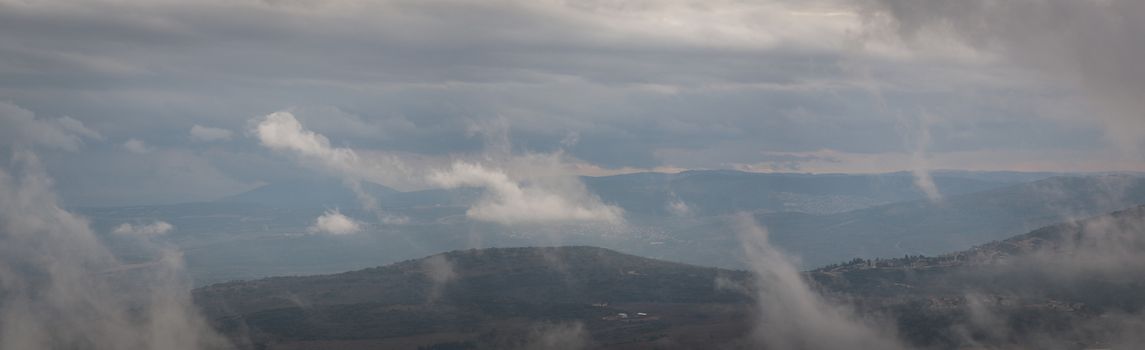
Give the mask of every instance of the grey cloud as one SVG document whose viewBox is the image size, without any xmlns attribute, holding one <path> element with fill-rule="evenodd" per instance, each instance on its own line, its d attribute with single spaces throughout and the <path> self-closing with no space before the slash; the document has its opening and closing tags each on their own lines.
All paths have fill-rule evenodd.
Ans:
<svg viewBox="0 0 1145 350">
<path fill-rule="evenodd" d="M 9 102 L 0 101 L 0 139 L 4 146 L 20 145 L 25 146 L 40 146 L 71 151 L 77 151 L 83 144 L 85 139 L 103 139 L 99 133 L 86 127 L 83 123 L 70 117 L 50 118 L 37 118 L 34 113 Z"/>
<path fill-rule="evenodd" d="M 203 142 L 208 142 L 228 140 L 232 137 L 233 132 L 230 130 L 211 127 L 207 127 L 196 124 L 190 129 L 189 134 L 192 140 Z"/>
<path fill-rule="evenodd" d="M 932 130 L 934 154 L 978 150 L 1084 149 L 1094 154 L 1108 151 L 1095 128 L 1066 118 L 1040 118 L 1055 111 L 1082 110 L 1067 88 L 1015 74 L 1007 66 L 980 62 L 904 58 L 861 48 L 863 23 L 852 3 L 833 2 L 646 1 L 620 6 L 589 1 L 464 3 L 443 1 L 345 2 L 313 4 L 289 2 L 115 2 L 5 3 L 0 15 L 0 55 L 11 59 L 0 61 L 0 97 L 47 116 L 70 115 L 112 139 L 139 138 L 160 149 L 209 147 L 258 154 L 258 144 L 242 137 L 226 143 L 188 145 L 187 128 L 208 127 L 242 131 L 248 118 L 287 108 L 314 130 L 356 149 L 434 156 L 480 153 L 486 145 L 466 132 L 474 120 L 507 119 L 515 152 L 553 152 L 562 148 L 568 157 L 608 168 L 698 167 L 715 168 L 760 163 L 760 152 L 811 152 L 825 149 L 853 153 L 903 152 L 893 128 L 896 119 L 875 106 L 864 85 L 879 85 L 892 111 L 926 108 L 944 119 Z M 571 132 L 581 141 L 567 147 L 558 142 Z M 276 181 L 287 175 L 281 173 L 251 180 Z M 871 74 L 855 74 L 858 65 Z"/>
<path fill-rule="evenodd" d="M 133 138 L 124 142 L 123 148 L 129 152 L 137 154 L 143 154 L 150 153 L 153 149 L 144 142 L 138 139 Z"/>
<path fill-rule="evenodd" d="M 924 2 L 884 0 L 875 2 L 870 17 L 888 19 L 898 32 L 909 40 L 930 38 L 941 35 L 950 35 L 975 48 L 1004 56 L 1015 65 L 1031 68 L 1053 79 L 1080 87 L 1093 99 L 1097 112 L 1085 117 L 1103 124 L 1111 138 L 1125 148 L 1136 150 L 1143 146 L 1140 135 L 1145 134 L 1145 120 L 1140 113 L 1145 107 L 1145 73 L 1139 62 L 1145 61 L 1145 49 L 1139 44 L 1145 25 L 1136 19 L 1145 13 L 1145 4 L 1131 0 L 1095 1 L 1045 0 L 1025 2 L 982 0 L 952 2 L 932 1 Z"/>
</svg>

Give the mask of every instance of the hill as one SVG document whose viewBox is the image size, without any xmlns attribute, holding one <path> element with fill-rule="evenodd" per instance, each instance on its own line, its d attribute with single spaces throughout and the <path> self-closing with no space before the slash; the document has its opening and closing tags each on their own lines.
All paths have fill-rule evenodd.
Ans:
<svg viewBox="0 0 1145 350">
<path fill-rule="evenodd" d="M 1145 294 L 1140 293 L 1145 284 L 1145 205 L 1109 214 L 1042 228 L 1015 237 L 978 246 L 968 250 L 931 257 L 916 256 L 888 259 L 855 259 L 848 263 L 832 265 L 810 272 L 810 277 L 825 291 L 861 300 L 867 311 L 889 313 L 896 319 L 899 333 L 916 345 L 949 348 L 978 343 L 1004 347 L 1076 348 L 1123 347 L 1142 344 L 1140 332 L 1145 330 L 1138 321 L 1145 311 Z"/>
<path fill-rule="evenodd" d="M 381 267 L 331 275 L 271 278 L 245 282 L 222 283 L 198 289 L 194 294 L 198 304 L 225 332 L 255 348 L 288 348 L 295 346 L 340 348 L 347 345 L 408 347 L 459 344 L 495 348 L 530 342 L 528 334 L 539 326 L 573 325 L 592 335 L 589 340 L 602 346 L 648 341 L 672 332 L 695 332 L 692 328 L 715 327 L 703 336 L 742 328 L 745 296 L 716 286 L 717 279 L 743 280 L 747 273 L 652 260 L 592 247 L 561 247 L 557 248 L 502 248 L 456 251 Z M 620 313 L 627 313 L 632 318 L 618 318 Z"/>
<path fill-rule="evenodd" d="M 218 284 L 196 290 L 195 299 L 220 329 L 249 348 L 429 348 L 439 349 L 552 347 L 544 339 L 594 348 L 639 349 L 662 348 L 751 348 L 747 338 L 756 324 L 749 273 L 646 259 L 592 246 L 551 248 L 502 248 L 456 251 L 381 267 L 331 275 L 275 278 Z M 898 258 L 856 259 L 806 272 L 806 280 L 819 292 L 870 319 L 882 319 L 908 345 L 919 348 L 1037 348 L 1062 349 L 1114 347 L 1139 344 L 1145 327 L 1140 321 L 1145 306 L 1145 210 L 1145 206 L 1051 226 L 965 250 L 936 256 L 911 255 Z"/>
</svg>

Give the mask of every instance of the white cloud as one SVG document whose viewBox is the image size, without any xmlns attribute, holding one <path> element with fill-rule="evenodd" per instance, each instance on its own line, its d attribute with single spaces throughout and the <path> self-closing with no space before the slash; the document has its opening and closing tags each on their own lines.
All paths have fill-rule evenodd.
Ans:
<svg viewBox="0 0 1145 350">
<path fill-rule="evenodd" d="M 112 233 L 122 235 L 151 236 L 167 234 L 174 229 L 174 226 L 164 221 L 155 221 L 148 224 L 138 224 L 124 223 L 115 227 L 112 231 Z"/>
<path fill-rule="evenodd" d="M 333 173 L 352 180 L 365 180 L 390 185 L 391 180 L 401 182 L 410 178 L 403 162 L 396 157 L 384 155 L 376 155 L 368 160 L 362 158 L 353 149 L 341 147 L 333 147 L 325 136 L 304 128 L 291 112 L 282 111 L 269 114 L 261 119 L 256 119 L 252 132 L 264 147 L 277 151 L 295 155 L 304 163 Z"/>
<path fill-rule="evenodd" d="M 331 147 L 328 139 L 324 136 L 303 128 L 293 114 L 289 112 L 282 111 L 272 113 L 266 116 L 256 125 L 254 130 L 262 145 L 273 150 L 296 152 L 301 156 L 317 158 L 332 164 L 346 164 L 356 161 L 357 157 L 352 150 L 344 148 L 337 148 Z"/>
<path fill-rule="evenodd" d="M 153 149 L 146 145 L 143 141 L 138 139 L 133 138 L 126 141 L 123 145 L 124 149 L 132 153 L 139 154 L 145 154 L 150 153 Z"/>
<path fill-rule="evenodd" d="M 462 162 L 456 162 L 449 170 L 435 172 L 430 175 L 430 181 L 446 188 L 454 188 L 467 186 L 482 187 L 487 191 L 481 200 L 468 210 L 467 215 L 476 219 L 507 224 L 564 221 L 598 221 L 617 223 L 623 221 L 623 210 L 618 207 L 604 204 L 597 197 L 590 195 L 582 186 L 564 191 L 555 188 L 521 183 L 510 178 L 506 172 L 496 169 L 489 169 L 479 164 Z"/>
<path fill-rule="evenodd" d="M 325 233 L 335 235 L 343 235 L 361 232 L 363 224 L 342 214 L 337 210 L 329 210 L 316 219 L 314 225 L 309 228 L 310 232 L 315 233 Z"/>
<path fill-rule="evenodd" d="M 364 208 L 374 211 L 384 220 L 385 215 L 381 213 L 376 199 L 365 191 L 361 185 L 363 180 L 390 185 L 392 180 L 399 183 L 414 177 L 408 175 L 404 165 L 398 158 L 381 155 L 372 162 L 363 161 L 354 150 L 348 148 L 332 147 L 325 136 L 304 128 L 291 112 L 281 111 L 269 114 L 260 120 L 253 120 L 254 126 L 252 132 L 260 141 L 263 146 L 272 150 L 294 154 L 305 164 L 330 172 L 344 179 L 346 184 L 356 195 Z"/>
<path fill-rule="evenodd" d="M 80 121 L 69 117 L 53 118 L 37 118 L 34 113 L 9 102 L 0 101 L 0 145 L 33 145 L 72 151 L 77 151 L 85 139 L 101 140 L 102 136 L 97 132 L 88 128 Z"/>
<path fill-rule="evenodd" d="M 408 167 L 406 162 L 392 155 L 366 159 L 350 148 L 332 147 L 327 137 L 307 129 L 289 112 L 275 112 L 255 122 L 252 132 L 266 148 L 296 155 L 303 162 L 343 177 L 367 207 L 376 209 L 376 203 L 356 184 L 363 179 L 389 185 L 389 180 L 441 188 L 480 187 L 486 190 L 485 196 L 467 211 L 467 215 L 474 219 L 508 224 L 562 221 L 598 221 L 618 223 L 623 221 L 623 211 L 619 207 L 603 204 L 600 199 L 588 192 L 575 176 L 568 174 L 558 155 L 546 156 L 533 155 L 518 157 L 510 155 L 505 126 L 479 132 L 499 132 L 495 149 L 499 153 L 486 156 L 487 161 L 498 163 L 505 167 L 488 167 L 478 162 L 454 161 L 446 170 L 433 170 L 428 162 L 417 168 Z M 420 177 L 414 174 L 429 174 Z"/>
<path fill-rule="evenodd" d="M 230 130 L 219 128 L 207 127 L 195 124 L 190 130 L 189 132 L 191 140 L 202 142 L 207 142 L 222 141 L 231 139 L 233 132 Z"/>
</svg>

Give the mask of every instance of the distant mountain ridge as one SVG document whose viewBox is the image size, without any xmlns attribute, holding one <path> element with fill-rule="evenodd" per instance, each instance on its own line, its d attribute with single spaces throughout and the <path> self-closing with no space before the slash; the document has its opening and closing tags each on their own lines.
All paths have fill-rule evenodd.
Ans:
<svg viewBox="0 0 1145 350">
<path fill-rule="evenodd" d="M 680 203 L 688 207 L 692 215 L 719 215 L 738 211 L 805 212 L 814 214 L 837 213 L 876 205 L 926 198 L 915 186 L 910 173 L 866 174 L 753 173 L 729 170 L 694 170 L 674 174 L 662 173 L 640 173 L 581 178 L 591 192 L 601 197 L 605 202 L 618 205 L 631 215 L 643 216 L 674 215 L 671 203 Z M 217 202 L 245 202 L 283 208 L 302 208 L 325 207 L 362 208 L 357 195 L 338 181 L 312 180 L 269 184 L 246 192 L 222 198 Z M 393 208 L 424 206 L 468 206 L 480 196 L 480 189 L 429 190 L 402 192 L 380 185 L 366 182 L 361 185 L 382 207 Z M 942 192 L 951 195 L 974 192 L 1005 186 L 1013 182 L 974 179 L 963 176 L 937 176 L 933 180 Z M 991 176 L 980 174 L 984 179 Z"/>
<path fill-rule="evenodd" d="M 314 208 L 330 208 L 363 209 L 362 200 L 347 184 L 341 182 L 315 179 L 268 184 L 245 192 L 218 199 L 216 203 L 243 203 L 258 204 L 275 208 L 301 209 Z M 370 182 L 360 182 L 362 190 L 383 208 L 396 208 L 426 206 L 461 206 L 471 204 L 481 192 L 477 189 L 465 188 L 453 190 L 427 190 L 404 192 Z"/>
<path fill-rule="evenodd" d="M 909 255 L 932 255 L 955 250 L 966 249 L 981 243 L 1001 239 L 1060 222 L 1111 212 L 1145 204 L 1145 178 L 1129 175 L 1056 177 L 965 194 L 947 196 L 936 202 L 921 200 L 894 203 L 827 215 L 810 215 L 802 213 L 756 213 L 754 218 L 769 229 L 773 243 L 801 257 L 805 268 L 811 268 L 839 261 L 842 256 L 868 258 Z M 675 230 L 665 233 L 663 243 L 652 246 L 635 247 L 631 252 L 645 256 L 674 259 L 691 263 L 703 262 L 717 266 L 730 267 L 738 266 L 738 256 L 727 252 L 738 252 L 739 239 L 725 217 L 701 218 L 692 224 L 679 224 Z"/>
<path fill-rule="evenodd" d="M 1132 175 L 1105 175 L 1054 177 L 1032 182 L 1022 182 L 959 195 L 947 194 L 938 203 L 922 199 L 873 206 L 841 213 L 817 214 L 769 209 L 774 186 L 729 193 L 735 186 L 694 197 L 677 194 L 692 211 L 683 213 L 654 214 L 666 205 L 655 198 L 667 190 L 688 188 L 691 180 L 701 183 L 690 188 L 717 188 L 735 181 L 711 180 L 728 178 L 745 184 L 771 179 L 771 184 L 787 181 L 841 181 L 830 176 L 754 174 L 730 171 L 671 174 L 635 174 L 604 178 L 608 183 L 596 188 L 620 187 L 607 193 L 634 198 L 632 209 L 646 204 L 647 214 L 630 212 L 626 228 L 574 224 L 551 225 L 542 231 L 531 227 L 513 227 L 467 219 L 465 204 L 481 195 L 480 190 L 450 191 L 438 190 L 404 193 L 380 192 L 383 213 L 407 220 L 399 224 L 381 222 L 376 212 L 358 210 L 352 193 L 336 180 L 325 183 L 331 191 L 341 191 L 347 206 L 328 204 L 286 208 L 276 205 L 235 202 L 190 203 L 177 205 L 75 209 L 90 219 L 96 231 L 106 233 L 122 223 L 147 223 L 160 219 L 176 227 L 171 233 L 157 238 L 183 248 L 189 269 L 197 284 L 288 274 L 329 273 L 385 264 L 444 251 L 474 247 L 498 247 L 565 244 L 601 246 L 647 257 L 729 268 L 741 268 L 740 243 L 724 212 L 738 206 L 748 209 L 770 231 L 773 243 L 800 258 L 805 269 L 849 259 L 942 253 L 1012 236 L 1046 225 L 1145 204 L 1145 181 Z M 364 223 L 363 231 L 355 235 L 333 236 L 315 234 L 310 229 L 316 217 L 335 207 L 348 216 Z M 898 174 L 884 183 L 898 183 L 908 191 L 914 191 L 908 174 Z M 725 195 L 730 201 L 705 206 L 701 198 L 717 199 Z M 840 177 L 857 183 L 868 183 L 877 177 Z M 132 256 L 132 247 L 123 248 L 125 260 L 147 259 Z"/>
</svg>

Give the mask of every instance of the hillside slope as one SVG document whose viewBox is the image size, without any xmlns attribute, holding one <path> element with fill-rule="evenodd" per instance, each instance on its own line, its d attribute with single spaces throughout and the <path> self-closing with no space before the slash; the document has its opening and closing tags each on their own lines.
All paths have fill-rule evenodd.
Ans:
<svg viewBox="0 0 1145 350">
<path fill-rule="evenodd" d="M 297 345 L 338 348 L 350 344 L 377 346 L 427 346 L 457 342 L 495 348 L 528 342 L 527 333 L 540 325 L 573 325 L 593 334 L 592 341 L 602 345 L 640 342 L 666 334 L 676 324 L 742 329 L 744 295 L 717 288 L 716 279 L 743 280 L 745 273 L 652 260 L 592 247 L 562 247 L 558 248 L 504 248 L 457 251 L 376 268 L 331 275 L 275 278 L 218 284 L 195 290 L 196 301 L 222 330 L 252 347 L 288 348 Z M 619 313 L 630 313 L 632 319 L 615 319 Z M 637 311 L 652 315 L 637 318 Z"/>
<path fill-rule="evenodd" d="M 1145 253 L 1145 205 L 1105 215 L 1041 228 L 1019 236 L 978 246 L 968 250 L 931 257 L 919 256 L 871 260 L 859 259 L 818 269 L 809 274 L 824 291 L 862 300 L 868 311 L 889 312 L 898 320 L 898 332 L 914 344 L 944 348 L 981 343 L 1005 347 L 1073 348 L 1100 347 L 1130 348 L 1145 343 L 1140 336 L 1145 327 L 1140 321 L 1145 313 Z"/>
<path fill-rule="evenodd" d="M 593 247 L 554 248 L 508 248 L 456 251 L 376 268 L 331 275 L 274 278 L 218 284 L 195 290 L 196 300 L 219 328 L 248 348 L 292 349 L 395 348 L 546 348 L 536 341 L 552 339 L 593 348 L 637 349 L 706 348 L 753 348 L 747 338 L 756 324 L 749 273 L 701 267 L 642 258 Z M 858 259 L 809 271 L 805 276 L 815 289 L 871 320 L 883 320 L 908 345 L 919 348 L 1131 348 L 1144 342 L 1145 289 L 1145 205 L 1100 216 L 1047 227 L 966 250 L 929 257 L 917 255 L 893 258 Z"/>
</svg>

